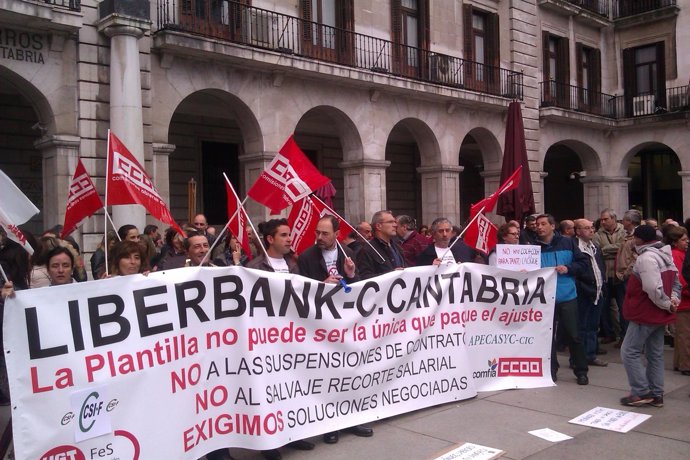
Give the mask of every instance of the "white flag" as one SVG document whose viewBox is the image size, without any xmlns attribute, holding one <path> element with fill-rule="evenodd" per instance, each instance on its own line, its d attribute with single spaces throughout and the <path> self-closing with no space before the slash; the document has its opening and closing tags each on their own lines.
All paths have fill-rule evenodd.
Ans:
<svg viewBox="0 0 690 460">
<path fill-rule="evenodd" d="M 2 199 L 0 202 L 0 224 L 6 232 L 9 238 L 21 245 L 31 254 L 33 254 L 33 249 L 27 241 L 23 233 L 19 230 L 18 226 L 26 222 L 40 211 L 21 191 L 5 173 L 0 170 L 0 195 Z"/>
</svg>

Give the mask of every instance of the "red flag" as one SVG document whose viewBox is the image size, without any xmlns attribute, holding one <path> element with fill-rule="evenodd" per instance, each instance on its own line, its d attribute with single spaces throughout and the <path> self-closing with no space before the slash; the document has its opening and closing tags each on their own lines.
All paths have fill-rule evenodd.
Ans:
<svg viewBox="0 0 690 460">
<path fill-rule="evenodd" d="M 93 182 L 79 158 L 72 181 L 69 188 L 69 195 L 65 215 L 64 223 L 62 232 L 60 236 L 63 239 L 77 228 L 83 220 L 93 215 L 100 209 L 104 207 L 102 200 L 98 194 Z"/>
<path fill-rule="evenodd" d="M 483 208 L 483 212 L 486 213 L 492 212 L 501 194 L 517 188 L 520 182 L 521 176 L 522 165 L 520 165 L 504 183 L 500 186 L 498 190 L 491 194 L 490 196 L 471 206 L 470 214 L 472 218 L 476 214 Z"/>
<path fill-rule="evenodd" d="M 250 261 L 252 258 L 248 235 L 246 230 L 246 226 L 248 218 L 244 209 L 231 184 L 226 178 L 227 207 L 228 215 L 228 219 L 233 219 L 229 222 L 228 231 L 234 235 Z"/>
<path fill-rule="evenodd" d="M 280 151 L 262 173 L 248 192 L 248 196 L 270 208 L 273 214 L 277 214 L 282 210 L 310 194 L 315 189 L 324 185 L 329 182 L 328 178 L 320 174 L 294 141 L 292 134 Z"/>
<path fill-rule="evenodd" d="M 150 214 L 160 221 L 169 225 L 183 235 L 183 231 L 175 221 L 163 200 L 157 192 L 151 179 L 132 154 L 126 147 L 113 133 L 109 131 L 108 148 L 108 160 L 106 182 L 106 205 L 116 205 L 139 204 L 145 207 Z"/>
<path fill-rule="evenodd" d="M 497 245 L 497 228 L 493 223 L 482 214 L 479 214 L 477 218 L 469 225 L 465 232 L 463 240 L 467 245 L 480 251 L 485 254 L 487 254 Z"/>
<path fill-rule="evenodd" d="M 295 253 L 299 255 L 315 243 L 315 231 L 318 220 L 320 217 L 310 197 L 306 197 L 293 204 L 288 219 L 291 229 L 291 247 Z"/>
<path fill-rule="evenodd" d="M 327 215 L 335 216 L 339 221 L 339 230 L 338 241 L 344 240 L 354 229 L 333 210 L 325 204 L 311 196 L 308 196 L 293 205 L 292 209 L 288 218 L 291 228 L 292 249 L 299 255 L 315 243 L 315 232 L 317 224 L 320 218 Z"/>
</svg>

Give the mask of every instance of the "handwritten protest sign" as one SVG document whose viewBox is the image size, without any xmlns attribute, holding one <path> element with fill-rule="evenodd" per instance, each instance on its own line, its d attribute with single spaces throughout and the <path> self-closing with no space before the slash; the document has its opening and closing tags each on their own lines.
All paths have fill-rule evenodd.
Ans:
<svg viewBox="0 0 690 460">
<path fill-rule="evenodd" d="M 497 267 L 513 271 L 529 271 L 541 268 L 541 247 L 534 245 L 516 245 L 498 244 L 496 247 L 496 265 Z"/>
<path fill-rule="evenodd" d="M 94 458 L 100 450 L 115 458 L 149 459 L 156 458 L 195 459 L 210 451 L 229 446 L 268 450 L 296 440 L 430 406 L 475 396 L 477 391 L 551 386 L 549 366 L 555 275 L 553 269 L 514 274 L 483 265 L 466 264 L 448 267 L 418 267 L 351 284 L 352 291 L 346 294 L 340 285 L 328 285 L 294 275 L 269 273 L 236 267 L 179 269 L 145 276 L 138 275 L 18 292 L 5 306 L 5 349 L 12 391 L 14 444 L 17 458 Z"/>
</svg>

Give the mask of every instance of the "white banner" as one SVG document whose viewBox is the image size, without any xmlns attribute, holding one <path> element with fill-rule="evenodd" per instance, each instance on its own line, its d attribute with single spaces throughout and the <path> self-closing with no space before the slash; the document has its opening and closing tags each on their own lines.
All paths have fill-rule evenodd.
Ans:
<svg viewBox="0 0 690 460">
<path fill-rule="evenodd" d="M 477 391 L 551 386 L 549 358 L 556 278 L 553 268 L 522 273 L 472 263 L 452 267 L 417 267 L 352 284 L 348 294 L 338 285 L 327 285 L 298 276 L 268 273 L 236 267 L 183 269 L 18 292 L 6 302 L 4 322 L 5 349 L 11 385 L 15 450 L 18 459 L 54 458 L 197 459 L 209 451 L 228 446 L 267 450 L 300 439 L 434 405 L 474 397 Z"/>
</svg>

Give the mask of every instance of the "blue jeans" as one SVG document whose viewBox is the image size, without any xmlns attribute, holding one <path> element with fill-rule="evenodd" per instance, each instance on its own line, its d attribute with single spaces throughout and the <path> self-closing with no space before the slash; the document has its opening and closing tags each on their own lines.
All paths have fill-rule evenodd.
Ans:
<svg viewBox="0 0 690 460">
<path fill-rule="evenodd" d="M 578 298 L 578 326 L 579 338 L 584 347 L 586 357 L 588 362 L 595 361 L 598 342 L 597 337 L 601 308 L 604 298 L 600 298 L 598 303 L 594 304 L 592 300 L 584 295 Z"/>
<path fill-rule="evenodd" d="M 643 325 L 629 320 L 628 326 L 621 349 L 621 357 L 626 371 L 633 396 L 644 396 L 650 394 L 656 397 L 663 396 L 664 390 L 664 325 Z M 647 362 L 646 370 L 641 357 L 643 350 L 646 356 Z"/>
</svg>

